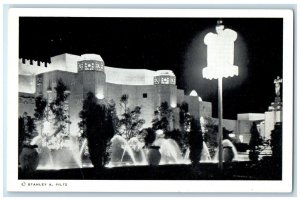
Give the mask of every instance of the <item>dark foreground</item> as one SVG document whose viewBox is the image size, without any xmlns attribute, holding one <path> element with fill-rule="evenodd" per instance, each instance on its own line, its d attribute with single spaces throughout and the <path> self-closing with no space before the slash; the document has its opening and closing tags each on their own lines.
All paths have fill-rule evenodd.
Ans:
<svg viewBox="0 0 300 201">
<path fill-rule="evenodd" d="M 187 165 L 183 164 L 175 165 L 147 166 L 131 166 L 107 168 L 100 169 L 92 168 L 53 170 L 38 170 L 32 174 L 26 175 L 19 170 L 19 179 L 32 179 L 63 180 L 281 180 L 282 175 L 281 166 L 275 163 L 271 160 L 269 160 L 257 163 L 247 162 L 240 162 L 224 163 L 223 171 L 221 174 L 216 163 L 201 163 L 197 166 Z"/>
</svg>

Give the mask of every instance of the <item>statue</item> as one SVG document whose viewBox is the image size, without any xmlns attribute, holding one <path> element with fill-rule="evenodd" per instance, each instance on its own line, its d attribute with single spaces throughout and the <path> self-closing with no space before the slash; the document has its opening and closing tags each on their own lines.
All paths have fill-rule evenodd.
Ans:
<svg viewBox="0 0 300 201">
<path fill-rule="evenodd" d="M 282 79 L 278 76 L 277 77 L 274 81 L 275 87 L 275 93 L 278 98 L 280 95 L 280 86 L 281 88 L 280 83 L 282 83 Z"/>
</svg>

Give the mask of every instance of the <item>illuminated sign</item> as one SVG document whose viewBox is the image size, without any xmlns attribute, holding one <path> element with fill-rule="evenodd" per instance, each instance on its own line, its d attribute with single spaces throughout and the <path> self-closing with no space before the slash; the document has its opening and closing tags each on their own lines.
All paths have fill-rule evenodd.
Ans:
<svg viewBox="0 0 300 201">
<path fill-rule="evenodd" d="M 233 65 L 234 61 L 234 42 L 237 38 L 237 33 L 230 29 L 224 29 L 224 26 L 216 26 L 217 33 L 209 33 L 204 37 L 204 42 L 207 46 L 207 62 L 208 66 L 203 69 L 203 77 L 210 79 L 216 79 L 220 77 L 227 77 L 231 76 L 238 75 L 238 67 Z"/>
</svg>

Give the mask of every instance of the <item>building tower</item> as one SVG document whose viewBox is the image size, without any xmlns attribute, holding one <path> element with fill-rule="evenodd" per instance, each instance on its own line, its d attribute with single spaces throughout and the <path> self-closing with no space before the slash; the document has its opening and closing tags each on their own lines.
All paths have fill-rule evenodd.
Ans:
<svg viewBox="0 0 300 201">
<path fill-rule="evenodd" d="M 102 99 L 106 97 L 106 93 L 107 89 L 106 84 L 106 77 L 104 65 L 104 62 L 100 55 L 94 54 L 83 54 L 85 55 L 81 55 L 81 59 L 78 62 L 78 70 L 80 83 L 82 83 L 82 87 L 83 97 L 84 98 L 88 92 L 91 92 L 95 94 L 95 95 L 98 99 Z"/>
<path fill-rule="evenodd" d="M 168 102 L 168 103 L 172 108 L 176 108 L 177 106 L 177 94 L 176 77 L 172 71 L 170 70 L 159 70 L 154 78 L 154 83 L 157 96 L 156 102 L 156 106 L 160 106 L 162 102 Z"/>
</svg>

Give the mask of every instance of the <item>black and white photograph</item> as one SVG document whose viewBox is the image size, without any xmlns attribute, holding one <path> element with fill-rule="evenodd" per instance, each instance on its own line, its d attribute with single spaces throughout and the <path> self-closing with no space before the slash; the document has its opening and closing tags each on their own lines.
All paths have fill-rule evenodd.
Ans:
<svg viewBox="0 0 300 201">
<path fill-rule="evenodd" d="M 12 123 L 17 131 L 14 143 L 17 156 L 14 163 L 18 182 L 28 188 L 45 185 L 63 187 L 69 184 L 62 181 L 94 182 L 111 181 L 149 181 L 197 181 L 201 182 L 228 181 L 235 182 L 238 187 L 240 181 L 280 182 L 285 180 L 286 172 L 292 171 L 290 158 L 294 155 L 291 151 L 292 130 L 283 128 L 290 123 L 284 122 L 293 114 L 285 108 L 291 107 L 290 101 L 284 101 L 292 98 L 290 84 L 293 77 L 288 72 L 292 72 L 293 51 L 284 39 L 286 35 L 286 15 L 256 15 L 245 16 L 244 14 L 231 16 L 220 12 L 214 12 L 214 16 L 206 15 L 168 15 L 157 14 L 154 10 L 152 15 L 117 15 L 99 16 L 19 15 L 16 20 L 18 29 L 17 58 L 12 62 L 19 66 L 13 66 L 17 72 L 17 118 Z"/>
</svg>

